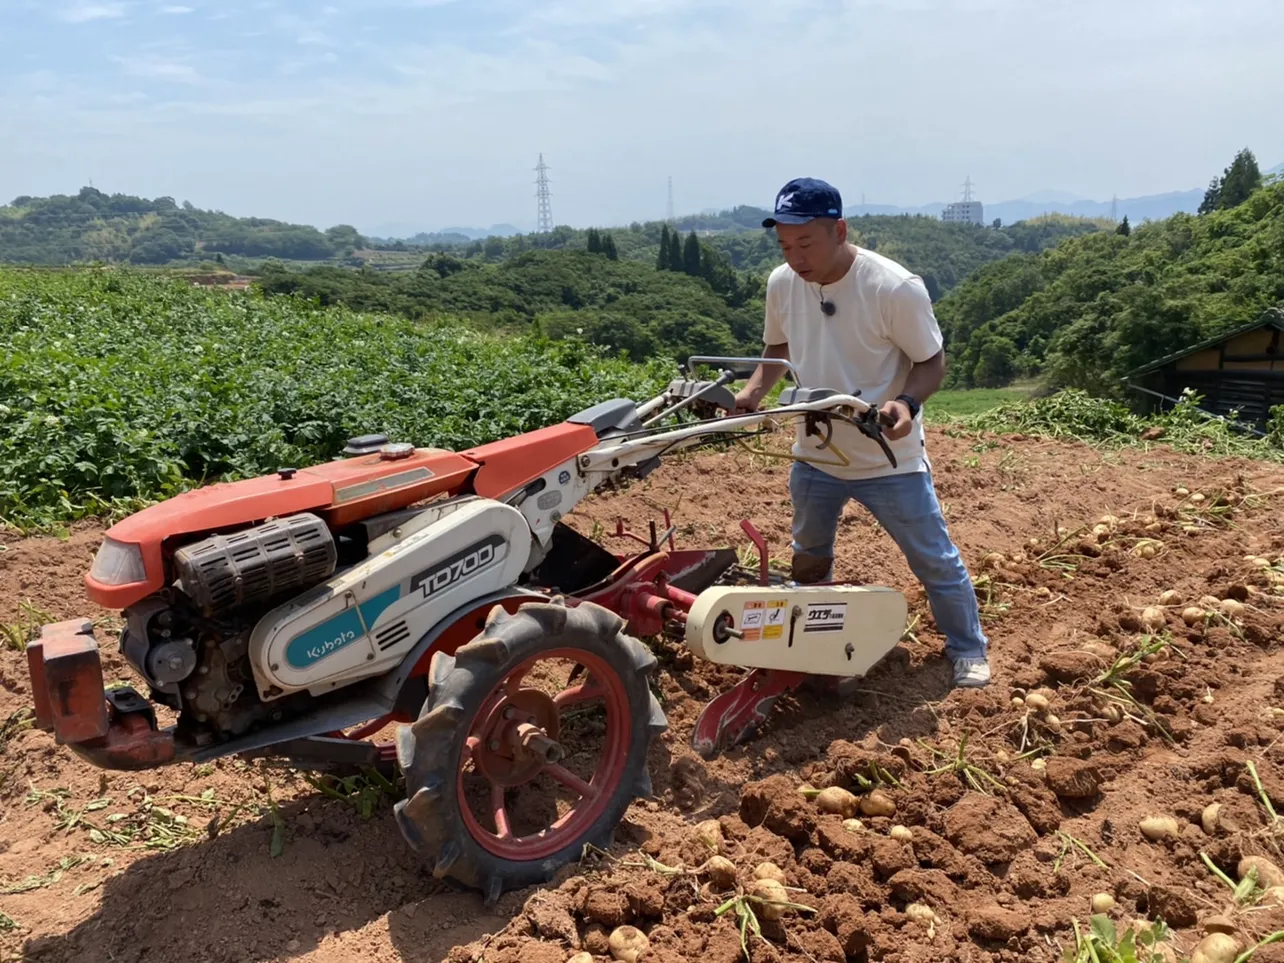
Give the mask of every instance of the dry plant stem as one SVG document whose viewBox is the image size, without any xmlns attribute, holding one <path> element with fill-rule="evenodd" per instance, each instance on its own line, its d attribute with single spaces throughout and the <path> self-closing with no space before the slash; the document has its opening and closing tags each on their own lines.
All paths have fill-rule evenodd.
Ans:
<svg viewBox="0 0 1284 963">
<path fill-rule="evenodd" d="M 1095 865 L 1102 869 L 1108 869 L 1109 865 L 1096 854 L 1081 840 L 1061 830 L 1057 830 L 1056 834 L 1063 842 L 1062 852 L 1055 864 L 1058 869 L 1062 858 L 1071 846 L 1077 848 L 1090 858 Z"/>
</svg>

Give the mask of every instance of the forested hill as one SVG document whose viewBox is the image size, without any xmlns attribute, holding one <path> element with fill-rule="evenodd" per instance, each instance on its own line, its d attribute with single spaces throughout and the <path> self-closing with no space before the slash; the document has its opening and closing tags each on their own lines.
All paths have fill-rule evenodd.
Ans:
<svg viewBox="0 0 1284 963">
<path fill-rule="evenodd" d="M 45 198 L 19 197 L 0 209 L 0 262 L 62 265 L 87 262 L 126 263 L 156 265 L 187 260 L 220 260 L 222 256 L 317 261 L 349 255 L 365 242 L 353 226 L 339 225 L 322 232 L 313 227 L 260 218 L 237 218 L 215 211 L 208 211 L 164 197 L 153 200 L 120 194 L 109 195 L 88 186 L 75 195 L 57 195 Z"/>
<path fill-rule="evenodd" d="M 470 240 L 461 236 L 422 238 L 427 243 L 375 242 L 345 224 L 324 230 L 262 218 L 237 218 L 165 197 L 152 200 L 120 194 L 109 195 L 88 186 L 76 194 L 42 198 L 20 197 L 0 209 L 0 262 L 64 265 L 92 262 L 187 266 L 218 262 L 238 271 L 253 272 L 266 259 L 331 265 L 414 271 L 428 253 L 450 253 L 470 261 L 493 264 L 537 250 L 591 250 L 591 236 L 605 237 L 602 230 L 579 230 L 561 225 L 548 233 Z M 1014 252 L 1037 252 L 1068 237 L 1100 229 L 1104 223 L 1056 215 L 999 228 L 949 224 L 931 216 L 877 216 L 856 217 L 849 222 L 856 242 L 903 262 L 922 275 L 935 299 L 983 265 Z M 766 211 L 752 207 L 739 207 L 721 214 L 679 218 L 672 225 L 681 246 L 695 233 L 704 245 L 720 253 L 733 270 L 764 274 L 781 261 L 773 235 L 760 227 Z M 670 227 L 659 221 L 609 228 L 610 242 L 618 258 L 656 264 Z"/>
<path fill-rule="evenodd" d="M 1268 307 L 1284 304 L 1284 181 L 1253 190 L 1215 181 L 1200 215 L 1180 214 L 1135 228 L 1123 221 L 1118 230 L 1072 239 L 1043 254 L 1013 256 L 985 267 L 936 305 L 951 359 L 951 382 L 958 386 L 999 386 L 1018 376 L 1040 376 L 1051 387 L 1079 387 L 1098 394 L 1121 395 L 1121 376 L 1150 361 L 1259 318 Z"/>
</svg>

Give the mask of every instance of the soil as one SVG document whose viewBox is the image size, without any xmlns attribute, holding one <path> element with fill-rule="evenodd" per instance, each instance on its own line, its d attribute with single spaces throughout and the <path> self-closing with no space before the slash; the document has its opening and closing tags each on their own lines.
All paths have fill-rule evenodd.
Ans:
<svg viewBox="0 0 1284 963">
<path fill-rule="evenodd" d="M 840 528 L 836 577 L 903 589 L 914 621 L 901 644 L 846 697 L 801 694 L 781 699 L 757 738 L 709 762 L 689 750 L 690 728 L 703 705 L 740 675 L 659 642 L 658 686 L 670 727 L 652 752 L 653 797 L 633 804 L 609 854 L 590 855 L 546 886 L 506 895 L 494 906 L 438 882 L 401 839 L 387 793 L 333 799 L 304 774 L 235 760 L 133 773 L 101 773 L 27 723 L 30 694 L 23 654 L 0 639 L 0 957 L 38 961 L 415 961 L 559 963 L 580 950 L 608 960 L 610 930 L 628 924 L 647 935 L 646 962 L 743 960 L 740 910 L 756 906 L 761 935 L 746 931 L 750 958 L 765 961 L 1056 961 L 1088 919 L 1093 894 L 1111 893 L 1117 924 L 1164 917 L 1173 950 L 1189 954 L 1207 921 L 1232 926 L 1243 948 L 1284 925 L 1284 906 L 1239 907 L 1204 859 L 1232 878 L 1249 855 L 1282 863 L 1278 831 L 1262 797 L 1284 812 L 1284 576 L 1247 558 L 1284 552 L 1283 473 L 1270 464 L 1180 456 L 1161 445 L 1104 454 L 1087 446 L 1014 437 L 955 436 L 937 428 L 929 433 L 938 493 L 955 540 L 977 583 L 995 678 L 987 689 L 954 691 L 924 594 L 895 547 L 861 508 L 849 506 Z M 788 564 L 788 464 L 750 455 L 686 455 L 625 492 L 592 499 L 570 520 L 587 535 L 613 531 L 619 516 L 639 531 L 669 508 L 680 548 L 747 544 L 738 522 L 749 517 L 766 538 L 772 559 Z M 86 522 L 60 538 L 0 537 L 0 622 L 15 639 L 45 620 L 89 616 L 107 637 L 120 622 L 86 604 L 80 587 L 103 528 Z M 872 778 L 895 805 L 894 815 L 861 816 L 859 829 L 817 809 L 799 787 L 842 786 L 861 796 Z M 735 888 L 716 888 L 699 870 L 710 853 L 691 834 L 707 818 L 721 821 L 725 855 L 739 870 Z M 792 904 L 777 920 L 743 897 L 764 860 L 782 869 Z M 1208 597 L 1241 601 L 1242 614 L 1183 622 L 1182 610 Z M 1181 599 L 1162 608 L 1155 632 L 1168 643 L 1143 657 L 1145 611 L 1168 589 Z M 1150 840 L 1138 827 L 1145 816 L 1171 816 L 1177 833 Z M 108 681 L 131 675 L 110 644 L 103 654 Z M 1256 963 L 1284 960 L 1283 944 L 1256 953 Z"/>
</svg>

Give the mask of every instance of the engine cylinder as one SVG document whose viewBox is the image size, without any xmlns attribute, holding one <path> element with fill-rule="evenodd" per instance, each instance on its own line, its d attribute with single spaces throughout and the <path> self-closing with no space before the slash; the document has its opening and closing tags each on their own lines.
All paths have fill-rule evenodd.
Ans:
<svg viewBox="0 0 1284 963">
<path fill-rule="evenodd" d="M 332 575 L 337 565 L 337 546 L 324 520 L 310 513 L 299 513 L 227 535 L 217 535 L 183 547 L 174 553 L 174 566 L 183 591 L 207 617 L 244 606 L 264 603 L 284 592 L 304 590 Z"/>
</svg>

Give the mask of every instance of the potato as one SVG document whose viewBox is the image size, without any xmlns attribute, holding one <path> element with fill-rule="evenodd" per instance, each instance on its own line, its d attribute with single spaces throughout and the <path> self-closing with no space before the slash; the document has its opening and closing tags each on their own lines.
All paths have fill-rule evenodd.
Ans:
<svg viewBox="0 0 1284 963">
<path fill-rule="evenodd" d="M 1055 731 L 1059 731 L 1061 726 L 1060 718 L 1056 715 L 1050 713 L 1045 716 L 1045 721 L 1049 728 Z"/>
<path fill-rule="evenodd" d="M 1013 696 L 1011 700 L 1011 705 L 1015 708 L 1023 708 L 1026 704 L 1025 699 L 1020 696 Z"/>
<path fill-rule="evenodd" d="M 635 927 L 626 925 L 617 928 L 611 933 L 608 940 L 611 954 L 613 958 L 621 963 L 638 963 L 649 949 L 649 940 L 643 932 Z"/>
<path fill-rule="evenodd" d="M 1284 887 L 1284 873 L 1277 865 L 1263 857 L 1256 856 L 1242 858 L 1238 865 L 1238 873 L 1241 880 L 1252 870 L 1256 870 L 1258 885 L 1262 888 L 1268 890 L 1275 887 Z"/>
<path fill-rule="evenodd" d="M 1189 490 L 1184 487 L 1179 487 L 1174 490 L 1174 494 L 1181 498 L 1185 498 L 1190 494 Z"/>
<path fill-rule="evenodd" d="M 1190 495 L 1190 501 L 1193 503 L 1202 503 L 1205 499 L 1206 496 L 1201 493 L 1197 492 Z"/>
<path fill-rule="evenodd" d="M 1112 724 L 1118 724 L 1124 719 L 1124 713 L 1121 707 L 1116 704 L 1112 703 L 1105 706 L 1102 711 L 1102 717 Z"/>
<path fill-rule="evenodd" d="M 990 552 L 985 555 L 982 560 L 983 567 L 989 568 L 993 568 L 998 566 L 1005 561 L 1004 555 L 997 552 Z"/>
<path fill-rule="evenodd" d="M 1191 606 L 1184 609 L 1181 614 L 1182 621 L 1189 626 L 1193 626 L 1199 622 L 1203 621 L 1205 617 L 1205 610 L 1196 606 Z"/>
<path fill-rule="evenodd" d="M 1117 658 L 1118 654 L 1117 650 L 1112 646 L 1100 640 L 1090 640 L 1082 646 L 1084 650 L 1108 662 L 1112 662 Z"/>
<path fill-rule="evenodd" d="M 1182 599 L 1181 594 L 1174 590 L 1170 589 L 1161 593 L 1158 599 L 1160 605 L 1167 606 L 1174 606 L 1182 603 Z"/>
<path fill-rule="evenodd" d="M 787 909 L 785 906 L 775 904 L 787 902 L 789 898 L 788 892 L 779 881 L 772 879 L 757 879 L 745 889 L 748 895 L 765 902 L 754 902 L 754 911 L 764 919 L 773 920 L 781 918 Z"/>
<path fill-rule="evenodd" d="M 567 963 L 594 963 L 592 955 L 590 953 L 581 951 L 568 958 Z"/>
<path fill-rule="evenodd" d="M 843 829 L 852 833 L 857 833 L 863 831 L 865 825 L 858 819 L 850 818 L 852 819 L 845 819 L 842 824 Z"/>
<path fill-rule="evenodd" d="M 1176 819 L 1170 816 L 1150 816 L 1141 820 L 1139 824 L 1140 830 L 1144 836 L 1152 841 L 1157 841 L 1169 836 L 1176 838 L 1179 833 L 1179 827 Z"/>
<path fill-rule="evenodd" d="M 1093 529 L 1093 533 L 1099 540 L 1108 537 L 1111 531 L 1110 526 L 1103 524 L 1096 524 Z"/>
<path fill-rule="evenodd" d="M 1232 935 L 1236 932 L 1237 928 L 1234 922 L 1229 918 L 1225 916 L 1212 916 L 1204 921 L 1203 926 L 1205 933 L 1223 933 L 1228 935 Z"/>
<path fill-rule="evenodd" d="M 710 880 L 713 884 L 725 890 L 736 884 L 737 869 L 734 863 L 722 856 L 713 856 L 702 866 L 702 871 Z"/>
<path fill-rule="evenodd" d="M 1222 599 L 1219 605 L 1222 614 L 1229 618 L 1242 618 L 1245 610 L 1243 603 L 1233 598 Z"/>
<path fill-rule="evenodd" d="M 860 810 L 863 815 L 874 817 L 891 817 L 896 811 L 896 806 L 893 800 L 880 790 L 875 789 L 860 800 Z"/>
<path fill-rule="evenodd" d="M 1166 623 L 1166 617 L 1162 608 L 1152 606 L 1144 609 L 1141 618 L 1143 625 L 1147 628 L 1153 631 L 1163 628 Z"/>
<path fill-rule="evenodd" d="M 1116 901 L 1110 893 L 1105 892 L 1101 892 L 1092 896 L 1091 901 L 1091 909 L 1094 914 L 1108 914 L 1117 906 Z"/>
<path fill-rule="evenodd" d="M 1049 701 L 1044 695 L 1037 693 L 1031 693 L 1025 697 L 1025 704 L 1030 708 L 1039 712 L 1045 712 L 1049 707 Z"/>
<path fill-rule="evenodd" d="M 1194 950 L 1191 957 L 1191 963 L 1233 963 L 1240 951 L 1240 944 L 1232 937 L 1224 933 L 1210 933 L 1201 940 Z"/>
<path fill-rule="evenodd" d="M 856 813 L 859 806 L 859 799 L 846 789 L 834 786 L 822 790 L 816 798 L 815 803 L 820 810 L 827 813 L 837 814 L 845 818 L 852 818 Z"/>
<path fill-rule="evenodd" d="M 904 912 L 906 917 L 915 921 L 927 923 L 935 922 L 938 918 L 934 911 L 929 907 L 923 904 L 917 903 L 912 903 L 907 905 Z"/>
<path fill-rule="evenodd" d="M 1215 834 L 1219 826 L 1219 816 L 1221 807 L 1220 803 L 1214 802 L 1204 808 L 1201 814 L 1201 823 L 1205 833 L 1211 836 Z"/>
<path fill-rule="evenodd" d="M 693 837 L 716 854 L 721 854 L 723 850 L 723 837 L 720 823 L 716 820 L 704 820 L 693 829 Z"/>
<path fill-rule="evenodd" d="M 1218 608 L 1221 601 L 1218 597 L 1210 595 L 1205 595 L 1200 598 L 1198 604 L 1205 609 L 1209 610 Z"/>
<path fill-rule="evenodd" d="M 1042 771 L 1046 770 L 1046 759 L 1041 757 L 1034 759 L 1031 763 L 1031 768 L 1037 771 Z"/>
<path fill-rule="evenodd" d="M 782 884 L 786 884 L 786 874 L 780 867 L 771 862 L 763 862 L 756 867 L 753 874 L 755 880 L 770 879 Z"/>
<path fill-rule="evenodd" d="M 908 827 L 901 825 L 897 825 L 892 827 L 889 834 L 892 839 L 903 842 L 912 842 L 913 838 L 912 832 Z"/>
</svg>

